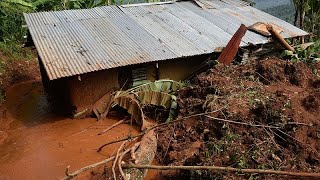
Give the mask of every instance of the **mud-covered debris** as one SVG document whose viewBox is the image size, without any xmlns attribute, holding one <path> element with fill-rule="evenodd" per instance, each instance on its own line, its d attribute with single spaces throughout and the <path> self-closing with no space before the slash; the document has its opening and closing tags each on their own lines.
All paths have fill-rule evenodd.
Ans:
<svg viewBox="0 0 320 180">
<path fill-rule="evenodd" d="M 215 111 L 211 116 L 243 123 L 249 125 L 244 125 L 218 121 L 202 116 L 192 118 L 175 124 L 173 129 L 166 127 L 158 129 L 159 136 L 158 150 L 156 158 L 161 165 L 201 165 L 228 166 L 238 168 L 271 169 L 286 171 L 320 172 L 320 136 L 319 87 L 320 77 L 313 72 L 319 71 L 319 64 L 306 65 L 302 62 L 292 63 L 276 58 L 267 58 L 262 60 L 257 60 L 241 65 L 232 65 L 228 67 L 219 64 L 207 72 L 202 73 L 191 81 L 191 85 L 179 91 L 178 100 L 180 116 Z M 222 172 L 200 171 L 181 171 L 167 173 L 167 177 L 171 179 L 178 179 L 182 177 L 203 178 L 239 178 L 239 175 Z M 250 124 L 276 126 L 276 129 L 250 126 Z M 253 175 L 253 178 L 264 178 L 269 179 L 274 177 L 263 175 Z M 250 179 L 247 175 L 241 177 Z M 200 143 L 200 147 L 193 145 Z M 174 136 L 169 136 L 173 132 Z"/>
</svg>

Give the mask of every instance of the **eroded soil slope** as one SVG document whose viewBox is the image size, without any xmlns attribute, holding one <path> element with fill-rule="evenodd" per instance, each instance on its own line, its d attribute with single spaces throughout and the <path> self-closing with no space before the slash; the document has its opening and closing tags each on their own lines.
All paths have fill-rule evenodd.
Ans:
<svg viewBox="0 0 320 180">
<path fill-rule="evenodd" d="M 307 65 L 301 62 L 295 64 L 275 58 L 267 59 L 254 61 L 249 64 L 239 65 L 233 65 L 229 67 L 218 65 L 207 72 L 201 74 L 191 81 L 191 85 L 179 92 L 178 102 L 180 107 L 180 116 L 186 116 L 206 112 L 214 112 L 207 115 L 194 117 L 169 127 L 158 130 L 159 136 L 157 160 L 162 165 L 204 165 L 227 166 L 239 168 L 247 168 L 270 169 L 289 171 L 320 172 L 320 113 L 319 109 L 320 101 L 320 80 L 317 72 L 320 68 L 319 64 Z M 251 177 L 279 178 L 279 176 L 262 176 L 258 174 L 248 175 L 221 173 L 206 171 L 161 172 L 169 178 L 178 178 L 182 176 L 198 178 L 211 178 L 228 177 L 247 178 Z M 229 120 L 234 122 L 227 122 Z"/>
</svg>

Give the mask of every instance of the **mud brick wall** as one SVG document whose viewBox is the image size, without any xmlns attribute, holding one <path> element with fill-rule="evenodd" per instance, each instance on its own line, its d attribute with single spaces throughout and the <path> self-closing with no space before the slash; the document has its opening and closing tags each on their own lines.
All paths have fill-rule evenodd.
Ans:
<svg viewBox="0 0 320 180">
<path fill-rule="evenodd" d="M 115 69 L 110 69 L 84 74 L 79 76 L 75 76 L 69 79 L 68 84 L 71 104 L 76 108 L 76 112 L 79 112 L 91 106 L 104 95 L 108 93 L 111 89 L 119 89 L 118 76 L 118 71 Z"/>
</svg>

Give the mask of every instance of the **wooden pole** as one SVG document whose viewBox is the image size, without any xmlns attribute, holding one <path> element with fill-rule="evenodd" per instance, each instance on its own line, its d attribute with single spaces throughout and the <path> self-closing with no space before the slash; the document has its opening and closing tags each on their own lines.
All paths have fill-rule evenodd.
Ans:
<svg viewBox="0 0 320 180">
<path fill-rule="evenodd" d="M 267 25 L 267 29 L 271 34 L 273 38 L 281 44 L 284 48 L 293 52 L 295 51 L 295 49 L 289 45 L 281 35 L 277 32 L 276 32 L 272 26 L 273 25 Z"/>
<path fill-rule="evenodd" d="M 122 165 L 123 168 L 128 168 L 147 169 L 166 170 L 207 170 L 226 171 L 233 172 L 250 173 L 269 174 L 282 175 L 300 177 L 315 177 L 320 178 L 320 173 L 297 172 L 281 171 L 274 170 L 254 169 L 241 169 L 229 167 L 211 166 L 165 166 L 145 165 Z"/>
</svg>

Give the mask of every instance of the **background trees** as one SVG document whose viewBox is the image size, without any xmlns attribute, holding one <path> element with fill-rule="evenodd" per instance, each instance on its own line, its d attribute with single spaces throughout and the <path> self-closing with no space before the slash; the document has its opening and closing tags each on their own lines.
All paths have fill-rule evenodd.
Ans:
<svg viewBox="0 0 320 180">
<path fill-rule="evenodd" d="M 295 25 L 311 33 L 311 38 L 314 39 L 318 39 L 320 36 L 320 29 L 319 31 L 320 25 L 320 0 L 293 0 L 293 2 L 295 6 L 296 13 L 295 14 Z"/>
</svg>

